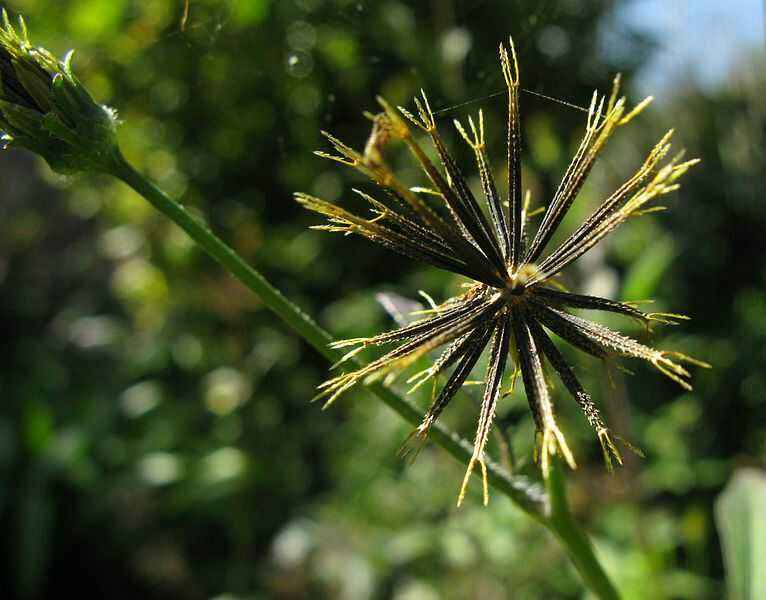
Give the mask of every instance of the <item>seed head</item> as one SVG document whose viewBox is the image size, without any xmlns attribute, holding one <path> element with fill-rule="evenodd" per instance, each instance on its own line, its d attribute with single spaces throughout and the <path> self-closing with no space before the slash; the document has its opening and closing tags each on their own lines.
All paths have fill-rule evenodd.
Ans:
<svg viewBox="0 0 766 600">
<path fill-rule="evenodd" d="M 428 310 L 423 318 L 377 336 L 335 342 L 335 348 L 352 347 L 338 365 L 370 346 L 394 345 L 385 355 L 358 369 L 337 376 L 319 386 L 319 395 L 328 405 L 356 384 L 394 375 L 440 347 L 442 352 L 430 367 L 407 380 L 416 388 L 439 375 L 450 373 L 414 434 L 422 439 L 463 385 L 482 354 L 489 348 L 489 358 L 473 453 L 457 502 L 462 502 L 471 473 L 478 462 L 483 476 L 485 504 L 488 497 L 484 453 L 510 356 L 515 364 L 513 381 L 520 372 L 537 431 L 537 455 L 544 477 L 548 476 L 550 456 L 559 453 L 573 469 L 576 463 L 558 423 L 542 366 L 547 362 L 582 410 L 602 445 L 607 466 L 623 460 L 599 411 L 550 337 L 550 331 L 580 351 L 598 358 L 625 357 L 645 360 L 685 389 L 691 389 L 685 363 L 709 366 L 680 353 L 654 349 L 603 325 L 570 313 L 571 308 L 616 313 L 650 326 L 651 322 L 674 323 L 685 317 L 662 313 L 644 313 L 633 304 L 562 291 L 553 278 L 631 217 L 658 209 L 651 202 L 679 188 L 677 181 L 697 160 L 682 161 L 682 153 L 668 160 L 672 130 L 659 140 L 638 170 L 601 203 L 591 215 L 553 250 L 545 252 L 597 159 L 615 130 L 632 120 L 649 104 L 651 97 L 627 111 L 625 98 L 619 96 L 619 76 L 609 96 L 593 93 L 583 138 L 534 235 L 528 234 L 529 194 L 522 196 L 519 101 L 520 77 L 512 39 L 509 51 L 500 44 L 500 60 L 508 92 L 507 150 L 507 202 L 498 192 L 486 152 L 482 111 L 476 121 L 469 117 L 467 128 L 455 120 L 455 126 L 475 155 L 487 211 L 480 205 L 442 140 L 425 92 L 415 102 L 417 115 L 400 106 L 397 111 L 379 97 L 383 112 L 373 118 L 373 131 L 362 154 L 325 132 L 338 154 L 316 153 L 361 171 L 384 191 L 376 197 L 355 190 L 371 207 L 372 217 L 362 216 L 315 197 L 300 193 L 295 197 L 304 207 L 327 217 L 330 222 L 315 229 L 361 235 L 393 251 L 469 278 L 473 284 L 462 294 Z M 403 184 L 385 163 L 385 146 L 397 140 L 405 144 L 425 174 L 430 187 L 409 188 Z M 442 167 L 433 164 L 413 134 L 408 122 L 430 137 Z"/>
<path fill-rule="evenodd" d="M 2 26 L 0 30 L 0 129 L 3 133 L 2 139 L 6 147 L 12 145 L 24 147 L 42 156 L 56 171 L 68 173 L 90 170 L 102 171 L 108 169 L 116 151 L 116 113 L 111 108 L 97 104 L 76 77 L 71 69 L 72 51 L 61 60 L 43 48 L 31 46 L 24 20 L 19 16 L 18 30 L 12 25 L 5 10 L 2 10 Z"/>
</svg>

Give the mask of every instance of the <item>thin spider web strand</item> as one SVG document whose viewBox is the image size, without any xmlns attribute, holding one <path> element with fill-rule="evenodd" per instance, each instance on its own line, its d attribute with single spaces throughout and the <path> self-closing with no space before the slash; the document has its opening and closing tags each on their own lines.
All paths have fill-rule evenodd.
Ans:
<svg viewBox="0 0 766 600">
<path fill-rule="evenodd" d="M 433 115 L 441 115 L 459 108 L 503 95 L 507 94 L 507 90 L 501 90 L 488 95 L 476 98 L 452 105 L 433 111 Z M 579 105 L 551 96 L 538 92 L 524 88 L 520 88 L 522 92 L 545 99 L 582 112 L 588 113 L 588 109 Z"/>
</svg>

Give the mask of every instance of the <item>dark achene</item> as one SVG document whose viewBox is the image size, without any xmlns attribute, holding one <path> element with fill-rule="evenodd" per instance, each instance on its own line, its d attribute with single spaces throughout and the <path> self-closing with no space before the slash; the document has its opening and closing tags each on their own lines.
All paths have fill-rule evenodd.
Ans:
<svg viewBox="0 0 766 600">
<path fill-rule="evenodd" d="M 612 133 L 642 111 L 650 97 L 628 112 L 616 78 L 609 98 L 594 92 L 588 113 L 585 135 L 531 241 L 526 232 L 528 202 L 522 198 L 519 108 L 519 71 L 512 39 L 509 53 L 500 45 L 501 64 L 508 90 L 508 200 L 504 202 L 496 187 L 485 150 L 483 117 L 468 120 L 470 134 L 457 120 L 454 125 L 475 153 L 488 216 L 473 195 L 461 171 L 443 144 L 425 94 L 415 100 L 418 117 L 399 106 L 398 112 L 378 97 L 384 112 L 373 118 L 373 131 L 362 154 L 325 132 L 338 154 L 316 153 L 360 170 L 385 191 L 376 198 L 354 189 L 371 206 L 372 218 L 359 216 L 318 198 L 300 193 L 295 196 L 305 208 L 327 216 L 329 223 L 315 229 L 362 235 L 394 251 L 474 280 L 467 291 L 426 312 L 424 318 L 406 326 L 373 337 L 338 341 L 333 347 L 354 347 L 340 363 L 369 346 L 395 344 L 388 353 L 355 371 L 339 375 L 318 387 L 327 405 L 357 383 L 394 375 L 436 348 L 444 348 L 429 368 L 409 378 L 413 389 L 451 368 L 450 374 L 415 433 L 422 439 L 466 380 L 484 350 L 489 346 L 490 357 L 472 457 L 457 502 L 462 503 L 471 472 L 478 462 L 484 475 L 484 503 L 488 500 L 484 453 L 510 352 L 516 359 L 537 429 L 539 458 L 544 477 L 548 474 L 550 455 L 558 451 L 573 468 L 576 463 L 556 422 L 554 408 L 544 376 L 543 361 L 549 363 L 597 433 L 608 467 L 622 459 L 598 410 L 550 338 L 551 331 L 576 348 L 601 359 L 617 356 L 643 359 L 688 390 L 690 373 L 679 362 L 708 366 L 677 352 L 656 350 L 604 326 L 568 313 L 568 309 L 590 309 L 621 314 L 648 324 L 652 321 L 674 323 L 682 316 L 642 312 L 632 304 L 559 291 L 550 286 L 552 278 L 632 216 L 650 211 L 649 202 L 678 188 L 677 180 L 698 160 L 681 161 L 681 154 L 661 164 L 670 151 L 670 130 L 649 153 L 640 168 L 612 194 L 560 245 L 545 255 L 546 248 Z M 407 188 L 384 162 L 384 147 L 395 139 L 405 143 L 430 181 L 430 188 Z M 429 136 L 441 161 L 441 169 L 434 165 L 416 141 L 405 118 Z"/>
</svg>

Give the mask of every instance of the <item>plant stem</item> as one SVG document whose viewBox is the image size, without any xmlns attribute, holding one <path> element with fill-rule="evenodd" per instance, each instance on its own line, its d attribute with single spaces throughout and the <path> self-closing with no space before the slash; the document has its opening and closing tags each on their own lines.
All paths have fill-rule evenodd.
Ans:
<svg viewBox="0 0 766 600">
<path fill-rule="evenodd" d="M 263 304 L 277 315 L 320 353 L 332 362 L 339 360 L 343 353 L 328 347 L 333 338 L 308 315 L 290 301 L 258 272 L 246 263 L 237 253 L 187 210 L 133 168 L 123 157 L 119 155 L 112 174 L 123 181 L 179 226 L 212 257 L 222 265 L 225 269 L 259 297 Z M 512 477 L 496 465 L 488 464 L 490 482 L 496 489 L 509 497 L 524 510 L 539 521 L 543 519 L 546 504 L 544 490 L 524 477 Z M 417 427 L 422 418 L 421 412 L 413 405 L 381 384 L 366 386 L 375 395 L 407 421 Z M 431 428 L 430 437 L 462 463 L 468 464 L 473 450 L 468 442 L 442 426 Z"/>
<path fill-rule="evenodd" d="M 566 548 L 572 561 L 588 587 L 602 600 L 619 600 L 619 595 L 616 589 L 609 579 L 595 555 L 592 544 L 586 534 L 574 519 L 569 508 L 566 492 L 566 484 L 562 466 L 558 458 L 554 456 L 551 461 L 551 466 L 546 485 L 549 503 L 549 511 L 546 525 L 559 539 Z"/>
<path fill-rule="evenodd" d="M 334 362 L 340 358 L 341 353 L 328 347 L 333 338 L 311 318 L 274 287 L 257 271 L 250 266 L 230 247 L 179 203 L 171 198 L 132 167 L 122 156 L 117 155 L 111 174 L 124 182 L 185 231 L 191 238 L 232 275 L 258 296 L 265 306 L 275 313 L 323 356 Z M 540 486 L 523 476 L 511 476 L 489 460 L 487 464 L 490 484 L 537 521 L 552 530 L 559 538 L 588 586 L 601 598 L 610 600 L 618 597 L 592 551 L 588 538 L 572 519 L 567 506 L 564 488 L 558 469 L 553 469 L 549 485 L 550 502 Z M 430 437 L 456 459 L 467 465 L 472 455 L 472 446 L 465 440 L 438 423 L 431 428 Z M 422 417 L 421 412 L 411 403 L 380 384 L 373 384 L 366 388 L 412 425 L 417 427 Z"/>
</svg>

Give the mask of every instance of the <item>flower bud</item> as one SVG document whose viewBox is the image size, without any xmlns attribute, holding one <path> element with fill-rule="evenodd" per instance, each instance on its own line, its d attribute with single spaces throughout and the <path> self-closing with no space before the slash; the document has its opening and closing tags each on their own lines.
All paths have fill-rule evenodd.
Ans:
<svg viewBox="0 0 766 600">
<path fill-rule="evenodd" d="M 54 170 L 64 173 L 88 171 L 109 171 L 119 153 L 116 138 L 116 114 L 113 109 L 96 103 L 73 73 L 71 67 L 72 51 L 60 60 L 43 48 L 33 47 L 29 41 L 25 22 L 19 17 L 19 32 L 10 23 L 7 13 L 3 10 L 0 31 L 0 127 L 5 148 L 12 145 L 26 148 L 42 156 Z"/>
</svg>

